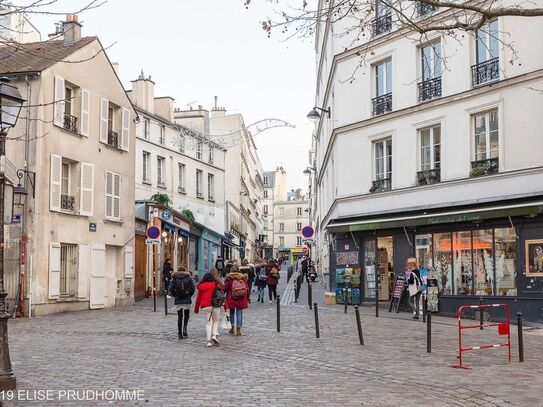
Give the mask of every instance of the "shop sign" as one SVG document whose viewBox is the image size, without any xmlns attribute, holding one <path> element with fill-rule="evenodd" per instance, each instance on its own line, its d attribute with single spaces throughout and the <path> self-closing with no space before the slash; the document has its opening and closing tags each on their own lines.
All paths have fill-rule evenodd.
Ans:
<svg viewBox="0 0 543 407">
<path fill-rule="evenodd" d="M 21 223 L 21 215 L 13 215 L 12 219 L 12 223 L 14 224 L 19 223 Z"/>
<path fill-rule="evenodd" d="M 166 220 L 167 221 L 172 221 L 172 216 L 171 212 L 167 210 L 163 210 L 162 213 L 162 219 Z"/>
<path fill-rule="evenodd" d="M 97 224 L 95 223 L 89 223 L 89 231 L 92 232 L 96 232 L 97 230 Z"/>
</svg>

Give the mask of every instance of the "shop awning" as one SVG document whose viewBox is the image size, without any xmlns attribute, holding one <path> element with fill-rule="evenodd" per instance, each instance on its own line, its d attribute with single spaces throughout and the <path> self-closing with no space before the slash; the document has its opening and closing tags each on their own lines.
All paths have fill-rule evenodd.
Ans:
<svg viewBox="0 0 543 407">
<path fill-rule="evenodd" d="M 164 229 L 171 232 L 175 233 L 177 228 L 167 223 L 163 223 Z"/>
<path fill-rule="evenodd" d="M 179 230 L 178 228 L 178 234 L 184 237 L 190 237 L 190 232 L 189 232 L 185 230 L 180 228 Z"/>
<path fill-rule="evenodd" d="M 543 213 L 543 201 L 535 201 L 495 206 L 482 206 L 478 208 L 436 211 L 429 213 L 424 212 L 417 214 L 401 216 L 397 214 L 393 214 L 389 216 L 382 216 L 350 221 L 344 220 L 339 220 L 330 224 L 326 228 L 331 232 L 351 232 L 397 228 L 467 222 L 474 222 L 488 219 L 514 217 L 519 216 L 534 216 Z"/>
</svg>

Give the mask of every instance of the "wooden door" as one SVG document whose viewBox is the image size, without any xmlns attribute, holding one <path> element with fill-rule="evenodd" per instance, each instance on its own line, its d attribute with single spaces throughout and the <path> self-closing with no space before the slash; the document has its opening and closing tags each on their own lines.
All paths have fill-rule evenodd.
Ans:
<svg viewBox="0 0 543 407">
<path fill-rule="evenodd" d="M 145 237 L 141 236 L 136 236 L 135 243 L 135 267 L 134 296 L 136 301 L 145 298 L 146 286 L 146 273 L 147 251 L 147 246 L 145 242 Z"/>
</svg>

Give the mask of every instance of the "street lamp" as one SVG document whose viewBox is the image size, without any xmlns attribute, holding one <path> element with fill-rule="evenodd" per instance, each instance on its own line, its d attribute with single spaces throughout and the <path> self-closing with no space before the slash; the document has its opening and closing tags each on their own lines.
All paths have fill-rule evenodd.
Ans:
<svg viewBox="0 0 543 407">
<path fill-rule="evenodd" d="M 318 107 L 314 107 L 307 115 L 306 117 L 311 121 L 316 123 L 320 120 L 321 116 L 319 112 L 320 111 L 328 114 L 328 118 L 331 118 L 331 107 L 327 108 L 329 109 L 325 109 Z"/>
<path fill-rule="evenodd" d="M 6 299 L 7 293 L 4 287 L 4 200 L 5 188 L 3 176 L 0 182 L 0 350 L 1 354 L 0 363 L 0 391 L 11 390 L 16 389 L 16 378 L 12 369 L 9 350 L 7 322 L 10 316 L 6 309 Z M 15 126 L 22 106 L 25 101 L 16 87 L 9 84 L 9 78 L 1 77 L 0 80 L 0 157 L 5 155 L 5 145 L 8 130 Z"/>
</svg>

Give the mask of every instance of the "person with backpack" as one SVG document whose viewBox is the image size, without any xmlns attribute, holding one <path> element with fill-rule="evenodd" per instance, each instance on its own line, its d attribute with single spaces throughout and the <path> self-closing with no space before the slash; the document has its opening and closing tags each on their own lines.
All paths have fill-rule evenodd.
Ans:
<svg viewBox="0 0 543 407">
<path fill-rule="evenodd" d="M 206 331 L 207 347 L 218 346 L 219 342 L 218 338 L 219 334 L 220 317 L 221 307 L 225 306 L 225 310 L 228 310 L 227 305 L 225 302 L 226 296 L 222 285 L 219 279 L 214 275 L 219 274 L 214 267 L 212 272 L 205 274 L 198 286 L 198 292 L 195 304 L 194 312 L 198 314 L 201 308 L 205 313 L 206 321 Z"/>
<path fill-rule="evenodd" d="M 246 259 L 244 259 L 241 264 L 242 264 L 240 268 L 239 269 L 240 272 L 247 275 L 247 281 L 249 293 L 249 304 L 251 301 L 251 297 L 250 299 L 252 288 L 253 283 L 255 276 L 254 265 L 249 263 Z"/>
<path fill-rule="evenodd" d="M 195 292 L 195 286 L 190 271 L 186 271 L 184 266 L 180 266 L 177 271 L 172 276 L 169 292 L 175 299 L 174 303 L 177 307 L 178 319 L 178 339 L 183 339 L 187 337 L 187 328 L 190 315 L 190 310 L 192 301 L 192 297 Z"/>
<path fill-rule="evenodd" d="M 259 302 L 263 303 L 264 301 L 265 293 L 265 289 L 267 285 L 267 281 L 268 277 L 266 270 L 266 266 L 265 264 L 263 265 L 257 265 L 256 277 L 255 284 L 257 288 L 258 292 L 258 297 L 257 302 Z"/>
<path fill-rule="evenodd" d="M 231 268 L 231 272 L 226 277 L 224 286 L 224 290 L 227 294 L 226 303 L 227 307 L 230 311 L 230 320 L 232 327 L 229 332 L 230 334 L 234 335 L 234 321 L 235 323 L 235 334 L 240 337 L 241 331 L 243 315 L 243 309 L 248 308 L 249 292 L 246 274 L 239 272 L 239 269 L 235 265 Z"/>
<path fill-rule="evenodd" d="M 268 287 L 269 301 L 270 305 L 272 302 L 272 293 L 275 301 L 277 298 L 277 287 L 280 276 L 279 272 L 280 266 L 275 261 L 271 261 L 266 267 L 267 278 L 266 283 Z"/>
</svg>

